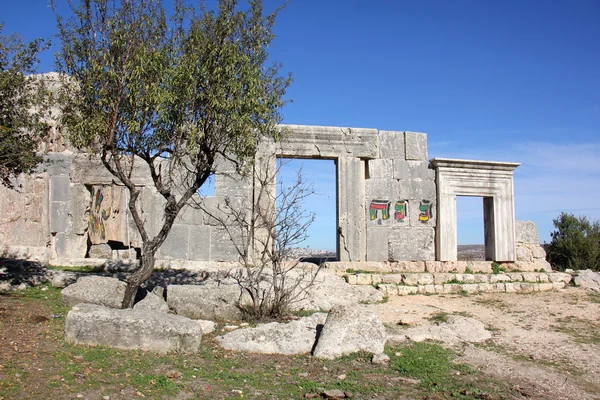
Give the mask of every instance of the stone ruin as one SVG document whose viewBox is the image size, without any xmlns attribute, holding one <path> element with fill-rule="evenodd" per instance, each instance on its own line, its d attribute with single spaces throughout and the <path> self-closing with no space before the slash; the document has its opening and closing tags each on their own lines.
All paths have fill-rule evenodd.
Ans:
<svg viewBox="0 0 600 400">
<path fill-rule="evenodd" d="M 337 210 L 330 210 L 337 213 L 337 262 L 329 263 L 339 270 L 347 269 L 392 268 L 416 272 L 462 272 L 466 270 L 490 272 L 492 262 L 506 263 L 506 268 L 527 271 L 549 269 L 533 223 L 516 223 L 514 215 L 513 171 L 519 163 L 428 158 L 427 137 L 424 133 L 356 128 L 286 125 L 286 137 L 278 143 L 263 143 L 259 152 L 260 162 L 274 167 L 277 158 L 301 158 L 334 160 L 337 171 Z M 19 177 L 20 191 L 0 187 L 0 244 L 6 254 L 61 265 L 89 265 L 98 259 L 138 259 L 141 242 L 127 208 L 128 192 L 104 167 L 98 158 L 71 149 L 55 128 L 54 146 L 46 144 L 47 162 L 39 174 Z M 250 199 L 255 188 L 251 180 L 237 175 L 232 165 L 222 162 L 217 167 L 214 179 L 214 195 L 203 198 L 205 211 L 192 207 L 183 208 L 157 255 L 157 266 L 170 267 L 204 268 L 236 264 L 239 256 L 230 237 L 222 226 L 209 215 L 220 213 L 219 205 L 227 198 L 233 200 Z M 483 198 L 486 261 L 457 262 L 457 233 L 456 196 L 475 196 Z M 157 232 L 161 221 L 162 201 L 141 162 L 134 174 L 135 183 L 142 187 L 141 207 L 149 232 Z"/>
</svg>

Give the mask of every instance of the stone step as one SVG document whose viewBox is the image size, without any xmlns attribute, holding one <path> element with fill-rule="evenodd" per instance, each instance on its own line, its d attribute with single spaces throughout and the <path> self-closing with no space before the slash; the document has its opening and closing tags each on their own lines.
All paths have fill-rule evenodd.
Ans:
<svg viewBox="0 0 600 400">
<path fill-rule="evenodd" d="M 342 275 L 350 285 L 374 285 L 387 295 L 426 294 L 456 293 L 509 292 L 528 292 L 558 290 L 564 288 L 572 279 L 571 274 L 556 272 L 512 272 L 497 274 L 464 274 L 442 273 L 396 273 L 384 274 L 364 273 L 348 274 Z"/>
</svg>

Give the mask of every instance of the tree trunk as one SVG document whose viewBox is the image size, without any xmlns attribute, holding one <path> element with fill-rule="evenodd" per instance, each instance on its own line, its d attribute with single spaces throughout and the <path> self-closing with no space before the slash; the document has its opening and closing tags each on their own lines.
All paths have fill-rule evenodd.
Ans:
<svg viewBox="0 0 600 400">
<path fill-rule="evenodd" d="M 122 305 L 122 308 L 132 308 L 138 288 L 151 276 L 155 261 L 155 251 L 151 250 L 148 246 L 144 245 L 142 248 L 141 263 L 140 267 L 127 279 L 127 285 Z"/>
</svg>

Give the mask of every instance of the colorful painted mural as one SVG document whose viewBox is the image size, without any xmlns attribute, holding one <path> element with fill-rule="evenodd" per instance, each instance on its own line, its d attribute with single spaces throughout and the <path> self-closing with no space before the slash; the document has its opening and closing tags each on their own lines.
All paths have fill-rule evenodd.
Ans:
<svg viewBox="0 0 600 400">
<path fill-rule="evenodd" d="M 374 220 L 378 218 L 379 211 L 381 211 L 381 219 L 386 221 L 389 217 L 389 211 L 391 202 L 387 200 L 372 200 L 370 204 L 370 220 Z"/>
<path fill-rule="evenodd" d="M 124 187 L 115 185 L 96 185 L 91 188 L 92 196 L 90 207 L 89 221 L 88 226 L 88 235 L 92 244 L 97 244 L 106 243 L 110 240 L 125 242 L 126 240 L 126 234 L 124 234 L 123 223 L 125 222 L 120 214 L 120 210 L 124 207 L 124 198 L 123 193 Z"/>
<path fill-rule="evenodd" d="M 420 212 L 419 217 L 419 221 L 423 222 L 424 223 L 428 222 L 431 218 L 432 212 L 432 205 L 431 201 L 427 200 L 422 200 L 420 203 L 419 208 Z"/>
<path fill-rule="evenodd" d="M 395 210 L 394 219 L 398 222 L 404 222 L 407 215 L 408 206 L 408 202 L 407 200 L 403 200 L 401 201 L 396 201 L 395 206 Z"/>
</svg>

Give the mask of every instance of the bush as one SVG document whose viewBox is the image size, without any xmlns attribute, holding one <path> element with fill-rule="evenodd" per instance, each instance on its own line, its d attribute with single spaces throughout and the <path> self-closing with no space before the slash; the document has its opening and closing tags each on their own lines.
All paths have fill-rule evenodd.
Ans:
<svg viewBox="0 0 600 400">
<path fill-rule="evenodd" d="M 547 255 L 547 259 L 554 269 L 560 270 L 571 269 L 590 269 L 598 272 L 600 265 L 600 220 L 591 221 L 585 216 L 576 217 L 572 214 L 562 213 L 559 217 L 552 221 L 556 230 L 551 233 L 551 243 L 545 244 L 545 248 Z"/>
</svg>

